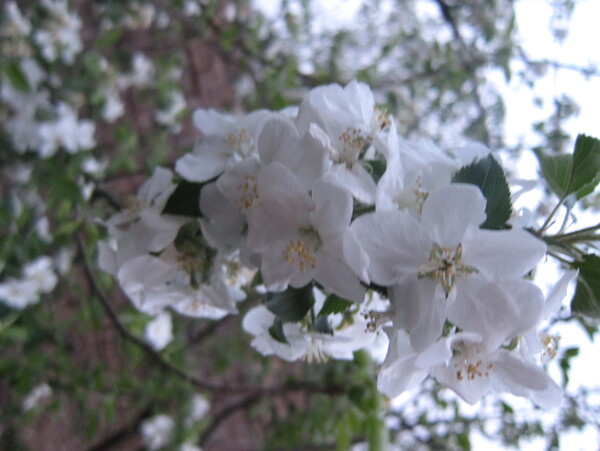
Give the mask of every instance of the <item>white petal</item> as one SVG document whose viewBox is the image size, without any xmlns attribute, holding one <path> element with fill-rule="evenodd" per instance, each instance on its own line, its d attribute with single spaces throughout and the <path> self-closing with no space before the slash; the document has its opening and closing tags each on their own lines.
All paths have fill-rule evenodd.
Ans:
<svg viewBox="0 0 600 451">
<path fill-rule="evenodd" d="M 343 252 L 345 261 L 355 273 L 364 283 L 369 284 L 370 281 L 367 270 L 369 265 L 369 258 L 367 254 L 363 249 L 353 229 L 349 229 L 343 236 Z"/>
<path fill-rule="evenodd" d="M 262 333 L 272 325 L 275 315 L 264 306 L 260 305 L 249 310 L 244 317 L 242 322 L 242 326 L 245 331 L 254 335 Z"/>
<path fill-rule="evenodd" d="M 446 300 L 442 293 L 436 290 L 436 282 L 428 279 L 414 281 L 401 285 L 397 285 L 387 291 L 395 313 L 394 324 L 409 331 L 412 348 L 420 352 L 431 345 L 440 337 L 446 317 L 445 312 Z"/>
<path fill-rule="evenodd" d="M 235 121 L 235 120 L 232 116 L 223 114 L 211 109 L 207 110 L 203 109 L 197 109 L 193 115 L 193 124 L 205 135 L 222 135 L 225 130 L 230 130 Z"/>
<path fill-rule="evenodd" d="M 547 389 L 551 380 L 549 376 L 540 368 L 517 357 L 510 352 L 503 349 L 499 349 L 495 357 L 491 374 L 494 380 L 494 385 L 500 389 L 508 391 L 519 396 L 527 396 L 529 390 L 541 391 Z"/>
<path fill-rule="evenodd" d="M 423 207 L 421 219 L 424 228 L 429 232 L 431 239 L 441 246 L 453 248 L 459 243 L 469 227 L 478 227 L 486 218 L 485 212 L 486 202 L 485 198 L 476 186 L 464 184 L 451 184 L 451 185 L 432 191 L 429 195 Z"/>
<path fill-rule="evenodd" d="M 553 409 L 558 407 L 561 405 L 563 398 L 563 391 L 553 380 L 549 380 L 548 386 L 546 389 L 537 391 L 533 390 L 529 393 L 528 397 L 537 405 L 543 409 Z"/>
<path fill-rule="evenodd" d="M 408 213 L 404 211 L 394 211 L 390 212 L 378 212 L 364 215 L 358 218 L 352 223 L 351 228 L 371 261 L 368 272 L 371 280 L 382 285 L 389 286 L 416 278 L 419 266 L 427 262 L 430 254 L 431 242 L 419 223 Z"/>
<path fill-rule="evenodd" d="M 495 279 L 511 279 L 518 278 L 528 273 L 540 260 L 546 253 L 546 244 L 525 230 L 515 229 L 506 231 L 479 230 L 463 242 L 463 263 L 474 267 L 487 277 Z"/>
<path fill-rule="evenodd" d="M 312 197 L 315 205 L 315 209 L 311 214 L 311 221 L 318 231 L 320 236 L 323 241 L 328 241 L 342 238 L 343 233 L 349 228 L 353 209 L 352 200 L 351 195 L 345 190 L 331 183 L 321 181 L 314 184 L 312 188 Z"/>
<path fill-rule="evenodd" d="M 484 338 L 486 348 L 493 350 L 500 346 L 508 337 L 513 330 L 515 323 L 519 321 L 520 312 L 513 298 L 508 291 L 498 284 L 494 283 L 488 283 L 480 277 L 472 276 L 463 280 L 459 280 L 456 285 L 456 299 L 448 308 L 448 320 L 452 322 L 465 331 L 480 333 Z"/>
<path fill-rule="evenodd" d="M 546 318 L 552 314 L 558 312 L 566 295 L 566 292 L 571 281 L 577 277 L 578 271 L 576 270 L 571 270 L 562 275 L 558 282 L 553 287 L 547 298 L 542 314 L 542 318 Z"/>
<path fill-rule="evenodd" d="M 328 173 L 327 178 L 336 184 L 347 189 L 356 199 L 363 203 L 370 204 L 374 204 L 377 190 L 376 185 L 368 171 L 361 164 L 354 164 L 351 169 L 348 169 L 345 164 L 338 164 L 333 166 Z"/>
<path fill-rule="evenodd" d="M 176 161 L 175 171 L 186 180 L 194 182 L 203 182 L 211 179 L 222 173 L 226 168 L 233 154 L 233 149 L 228 145 L 219 137 L 205 139 L 196 147 L 192 153 L 188 153 Z"/>
<path fill-rule="evenodd" d="M 327 289 L 342 297 L 357 302 L 361 302 L 364 300 L 365 292 L 354 272 L 337 256 L 328 254 L 327 252 L 320 252 L 317 256 L 317 265 L 315 271 L 315 278 Z"/>
</svg>

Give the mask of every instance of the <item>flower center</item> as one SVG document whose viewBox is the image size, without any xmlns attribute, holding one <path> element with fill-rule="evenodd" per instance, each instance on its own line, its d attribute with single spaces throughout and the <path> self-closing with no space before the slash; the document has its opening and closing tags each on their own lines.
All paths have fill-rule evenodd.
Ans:
<svg viewBox="0 0 600 451">
<path fill-rule="evenodd" d="M 304 357 L 304 358 L 309 364 L 316 363 L 323 363 L 327 361 L 328 357 L 323 350 L 321 340 L 316 339 L 312 337 L 311 343 Z"/>
<path fill-rule="evenodd" d="M 252 207 L 256 201 L 260 198 L 256 178 L 254 175 L 247 174 L 244 178 L 243 182 L 238 185 L 235 189 L 241 194 L 236 202 L 236 205 L 240 211 L 245 211 Z"/>
<path fill-rule="evenodd" d="M 418 278 L 430 277 L 439 281 L 448 296 L 455 283 L 458 276 L 463 276 L 472 274 L 478 271 L 474 268 L 461 263 L 462 251 L 462 245 L 459 243 L 455 248 L 445 247 L 440 247 L 437 243 L 433 243 L 428 263 L 421 267 L 418 274 Z"/>
<path fill-rule="evenodd" d="M 236 130 L 225 137 L 225 142 L 235 149 L 236 153 L 241 159 L 245 159 L 252 155 L 255 150 L 254 141 L 247 129 L 243 128 L 242 129 Z"/>
<path fill-rule="evenodd" d="M 374 105 L 373 109 L 374 111 L 372 122 L 372 129 L 375 131 L 379 131 L 387 129 L 391 126 L 391 121 L 386 109 L 385 108 Z"/>
<path fill-rule="evenodd" d="M 416 180 L 411 189 L 404 190 L 403 189 L 395 193 L 392 199 L 399 207 L 400 209 L 404 208 L 408 208 L 412 209 L 420 214 L 422 211 L 423 206 L 429 195 L 429 191 L 423 188 L 422 179 L 419 175 Z"/>
<path fill-rule="evenodd" d="M 557 356 L 557 351 L 561 337 L 557 335 L 550 335 L 545 333 L 541 333 L 540 336 L 543 347 L 541 354 L 542 360 L 545 362 L 552 360 Z"/>
<path fill-rule="evenodd" d="M 372 137 L 364 134 L 364 132 L 356 128 L 354 129 L 348 129 L 339 136 L 339 139 L 342 144 L 341 150 L 332 158 L 335 163 L 344 163 L 348 168 L 352 168 L 359 160 L 359 159 L 366 151 L 370 146 L 372 142 Z"/>
<path fill-rule="evenodd" d="M 193 288 L 197 288 L 205 284 L 209 284 L 214 263 L 216 251 L 210 247 L 203 237 L 199 235 L 196 224 L 190 223 L 189 225 L 183 226 L 178 235 L 175 242 L 175 247 L 177 251 L 175 258 L 179 269 L 183 272 L 187 274 L 185 284 L 190 284 Z"/>
<path fill-rule="evenodd" d="M 456 378 L 458 381 L 469 380 L 474 380 L 478 378 L 490 376 L 490 372 L 493 368 L 493 363 L 486 362 L 482 356 L 477 346 L 468 346 L 461 342 L 454 351 L 452 362 L 456 372 Z"/>
<path fill-rule="evenodd" d="M 283 250 L 284 259 L 292 266 L 298 265 L 301 271 L 304 272 L 309 269 L 315 269 L 317 261 L 315 254 L 318 250 L 321 244 L 321 240 L 316 230 L 311 225 L 305 229 L 300 229 L 300 237 L 296 240 L 292 239 L 284 251 Z"/>
</svg>

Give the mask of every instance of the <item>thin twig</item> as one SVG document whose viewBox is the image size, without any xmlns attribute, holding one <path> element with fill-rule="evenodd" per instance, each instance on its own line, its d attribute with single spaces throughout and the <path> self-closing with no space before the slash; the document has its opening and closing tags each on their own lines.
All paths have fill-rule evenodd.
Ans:
<svg viewBox="0 0 600 451">
<path fill-rule="evenodd" d="M 202 390 L 207 390 L 213 392 L 244 392 L 257 390 L 255 388 L 247 387 L 239 387 L 215 384 L 198 378 L 192 375 L 170 362 L 166 360 L 147 343 L 130 332 L 120 320 L 116 312 L 105 294 L 99 284 L 93 270 L 90 265 L 84 241 L 82 236 L 78 235 L 78 245 L 83 261 L 84 270 L 87 278 L 94 293 L 100 302 L 112 323 L 123 338 L 139 347 L 162 368 L 176 375 L 181 379 L 193 385 Z"/>
<path fill-rule="evenodd" d="M 151 406 L 148 406 L 143 409 L 129 422 L 125 426 L 114 432 L 100 442 L 88 448 L 87 451 L 109 451 L 114 449 L 123 441 L 130 437 L 132 433 L 136 433 L 142 421 L 148 417 L 152 411 Z"/>
</svg>

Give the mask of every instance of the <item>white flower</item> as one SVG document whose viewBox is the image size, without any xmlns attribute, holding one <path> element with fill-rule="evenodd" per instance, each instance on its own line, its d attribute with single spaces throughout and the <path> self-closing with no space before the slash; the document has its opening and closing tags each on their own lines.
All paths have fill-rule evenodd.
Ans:
<svg viewBox="0 0 600 451">
<path fill-rule="evenodd" d="M 431 192 L 424 204 L 420 221 L 405 211 L 378 212 L 361 216 L 353 222 L 351 228 L 368 256 L 368 277 L 376 283 L 386 286 L 404 283 L 420 278 L 431 278 L 437 281 L 447 296 L 460 285 L 460 281 L 467 277 L 476 275 L 495 280 L 519 278 L 529 272 L 546 252 L 546 245 L 525 231 L 516 229 L 505 231 L 481 230 L 477 227 L 485 220 L 486 201 L 479 189 L 472 185 L 454 184 Z"/>
<path fill-rule="evenodd" d="M 124 114 L 125 110 L 124 104 L 121 99 L 117 90 L 109 88 L 105 94 L 105 98 L 102 113 L 102 118 L 109 123 L 113 122 Z"/>
<path fill-rule="evenodd" d="M 179 118 L 186 107 L 186 102 L 182 92 L 176 91 L 172 93 L 169 105 L 163 110 L 156 111 L 155 116 L 157 122 L 163 125 L 170 126 L 171 132 L 176 133 L 181 130 L 181 125 L 179 122 Z"/>
<path fill-rule="evenodd" d="M 179 448 L 179 451 L 202 451 L 202 448 L 192 443 L 186 442 L 185 442 L 181 444 Z"/>
<path fill-rule="evenodd" d="M 44 27 L 35 31 L 34 36 L 36 43 L 41 46 L 42 54 L 47 61 L 54 61 L 61 57 L 65 63 L 72 64 L 75 56 L 84 48 L 79 33 L 82 27 L 81 19 L 75 14 L 70 12 L 66 1 L 56 0 L 42 0 L 42 5 L 49 11 L 49 17 Z"/>
<path fill-rule="evenodd" d="M 326 361 L 329 357 L 336 359 L 351 360 L 355 351 L 369 346 L 377 337 L 377 332 L 368 330 L 364 317 L 358 313 L 354 315 L 352 324 L 341 327 L 333 327 L 333 334 L 307 332 L 304 326 L 299 323 L 283 323 L 282 328 L 287 344 L 274 338 L 269 330 L 274 322 L 276 316 L 263 305 L 252 308 L 243 319 L 243 329 L 254 336 L 251 345 L 263 355 L 275 355 L 287 361 L 294 361 L 302 358 L 306 359 L 309 363 Z"/>
<path fill-rule="evenodd" d="M 284 166 L 278 163 L 272 163 L 258 173 L 258 182 L 262 204 L 248 211 L 248 248 L 262 255 L 261 273 L 266 287 L 274 291 L 282 291 L 289 285 L 296 287 L 302 287 L 314 279 L 320 283 L 327 289 L 345 298 L 361 302 L 364 297 L 364 290 L 350 268 L 343 259 L 342 238 L 349 225 L 352 212 L 352 197 L 347 191 L 331 183 L 320 181 L 314 184 L 310 195 L 293 174 Z"/>
<path fill-rule="evenodd" d="M 241 290 L 227 285 L 224 280 L 223 266 L 217 258 L 213 261 L 207 260 L 201 249 L 194 253 L 178 253 L 171 248 L 158 257 L 143 255 L 127 260 L 121 267 L 117 274 L 120 285 L 136 307 L 141 311 L 153 315 L 157 314 L 167 307 L 187 316 L 217 319 L 236 312 L 235 303 L 246 297 Z"/>
<path fill-rule="evenodd" d="M 132 72 L 124 76 L 120 76 L 117 82 L 118 87 L 123 90 L 132 87 L 144 87 L 153 85 L 155 74 L 155 68 L 152 60 L 141 53 L 135 52 L 132 57 Z"/>
<path fill-rule="evenodd" d="M 146 339 L 155 350 L 159 351 L 165 348 L 173 339 L 172 321 L 171 316 L 166 310 L 158 314 L 155 318 L 146 325 L 145 330 L 145 335 Z"/>
<path fill-rule="evenodd" d="M 421 364 L 433 363 L 431 374 L 441 383 L 449 387 L 470 404 L 474 404 L 490 389 L 512 393 L 517 396 L 528 397 L 542 408 L 552 408 L 558 406 L 562 399 L 562 391 L 552 379 L 540 368 L 528 361 L 523 359 L 517 351 L 512 352 L 502 348 L 486 351 L 482 345 L 482 337 L 477 334 L 464 332 L 454 335 L 435 345 L 420 356 Z M 436 359 L 439 363 L 435 364 Z"/>
<path fill-rule="evenodd" d="M 146 449 L 153 451 L 157 450 L 169 444 L 172 438 L 175 426 L 173 419 L 169 416 L 165 414 L 158 414 L 144 421 L 141 426 L 141 432 Z"/>
<path fill-rule="evenodd" d="M 190 407 L 190 411 L 188 416 L 186 420 L 190 425 L 194 423 L 198 422 L 205 418 L 210 411 L 211 405 L 208 399 L 203 395 L 199 394 L 195 394 L 192 398 Z"/>
<path fill-rule="evenodd" d="M 38 302 L 39 300 L 38 284 L 33 280 L 28 279 L 24 280 L 8 279 L 10 280 L 0 283 L 0 297 L 9 308 L 22 309 L 31 304 Z"/>
<path fill-rule="evenodd" d="M 43 293 L 49 293 L 54 289 L 58 281 L 58 278 L 52 269 L 53 263 L 51 257 L 43 256 L 36 259 L 25 266 L 23 270 L 24 279 L 25 278 L 35 283 L 37 290 Z"/>
<path fill-rule="evenodd" d="M 159 252 L 163 250 L 174 241 L 181 226 L 190 219 L 166 214 L 161 214 L 170 196 L 176 188 L 172 180 L 172 174 L 169 170 L 162 168 L 157 168 L 152 177 L 141 186 L 135 198 L 130 200 L 129 208 L 112 216 L 105 224 L 108 228 L 113 242 L 99 242 L 99 260 L 101 269 L 112 274 L 116 274 L 122 264 L 131 258 L 153 252 Z"/>
<path fill-rule="evenodd" d="M 53 391 L 51 387 L 46 383 L 41 383 L 29 391 L 30 392 L 26 395 L 21 404 L 23 411 L 28 411 L 36 408 L 40 406 L 43 401 L 47 399 L 52 395 Z"/>
<path fill-rule="evenodd" d="M 17 35 L 26 36 L 30 34 L 31 28 L 31 24 L 29 20 L 23 17 L 19 8 L 17 4 L 13 1 L 10 1 L 5 4 L 5 10 L 8 17 L 10 23 L 11 31 L 15 31 Z"/>
<path fill-rule="evenodd" d="M 392 398 L 420 384 L 428 375 L 432 375 L 442 384 L 450 388 L 470 404 L 475 404 L 488 390 L 495 390 L 529 398 L 543 408 L 555 407 L 561 402 L 562 392 L 553 380 L 540 368 L 522 358 L 518 351 L 509 351 L 503 348 L 486 350 L 481 335 L 476 333 L 462 332 L 441 339 L 420 353 L 411 348 L 409 336 L 401 330 L 397 330 L 390 342 L 390 351 L 378 378 L 378 390 Z"/>
<path fill-rule="evenodd" d="M 73 154 L 82 149 L 88 149 L 94 147 L 96 143 L 94 138 L 95 126 L 93 122 L 88 120 L 79 121 L 75 112 L 68 105 L 61 103 L 57 108 L 58 118 L 54 121 L 47 122 L 40 124 L 38 133 L 41 144 L 38 150 L 40 157 L 45 158 L 53 156 L 59 148 L 63 148 L 69 153 Z"/>
<path fill-rule="evenodd" d="M 304 135 L 300 135 L 294 124 L 284 116 L 272 117 L 265 123 L 260 134 L 258 155 L 261 159 L 249 158 L 230 167 L 217 181 L 218 188 L 240 211 L 246 212 L 256 205 L 261 203 L 261 190 L 258 180 L 258 175 L 262 168 L 272 163 L 277 163 L 286 167 L 307 190 L 325 173 L 327 166 L 326 149 L 324 145 L 324 138 L 318 129 L 312 128 Z"/>
<path fill-rule="evenodd" d="M 234 164 L 243 161 L 257 153 L 256 144 L 258 135 L 264 122 L 272 113 L 265 110 L 260 110 L 238 118 L 218 113 L 213 110 L 196 110 L 193 116 L 194 124 L 204 135 L 191 153 L 185 155 L 177 161 L 175 171 L 187 180 L 201 182 L 209 180 L 217 176 Z"/>
<path fill-rule="evenodd" d="M 302 332 L 300 325 L 295 323 L 285 323 L 282 327 L 283 331 L 288 343 L 284 343 L 277 340 L 270 335 L 269 329 L 273 324 L 275 317 L 265 306 L 257 306 L 248 311 L 243 320 L 243 329 L 254 336 L 251 345 L 259 352 L 263 355 L 275 355 L 287 361 L 294 361 L 304 356 L 307 352 L 310 346 L 310 338 Z"/>
<path fill-rule="evenodd" d="M 365 203 L 373 203 L 375 199 L 376 186 L 366 166 L 362 160 L 373 146 L 381 151 L 385 146 L 380 137 L 381 131 L 387 127 L 389 121 L 386 114 L 376 108 L 373 95 L 369 87 L 362 83 L 353 81 L 345 87 L 335 84 L 319 87 L 311 90 L 300 106 L 296 122 L 300 131 L 305 132 L 316 125 L 329 136 L 328 151 L 332 164 L 328 177 L 333 181 L 351 192 L 354 197 Z"/>
<path fill-rule="evenodd" d="M 430 192 L 437 188 L 450 184 L 452 172 L 457 169 L 455 163 L 438 148 L 428 141 L 410 142 L 401 138 L 397 134 L 394 122 L 392 121 L 390 131 L 387 137 L 387 145 L 386 170 L 377 184 L 376 205 L 377 211 L 393 210 L 407 208 L 418 216 L 421 214 L 422 207 Z"/>
</svg>

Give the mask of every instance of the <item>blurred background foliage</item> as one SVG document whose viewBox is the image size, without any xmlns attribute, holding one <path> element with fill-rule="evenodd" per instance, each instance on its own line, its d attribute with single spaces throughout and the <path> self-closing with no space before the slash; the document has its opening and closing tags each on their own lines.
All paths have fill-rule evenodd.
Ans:
<svg viewBox="0 0 600 451">
<path fill-rule="evenodd" d="M 505 0 L 430 0 L 363 1 L 356 22 L 331 27 L 315 0 L 282 0 L 274 15 L 266 15 L 250 1 L 206 0 L 75 0 L 4 3 L 0 29 L 1 96 L 0 101 L 0 280 L 5 282 L 27 277 L 27 265 L 42 256 L 50 257 L 59 282 L 23 310 L 0 304 L 0 448 L 8 450 L 103 450 L 152 448 L 141 434 L 141 424 L 161 413 L 171 416 L 176 428 L 163 449 L 339 449 L 469 449 L 476 435 L 515 448 L 538 436 L 546 449 L 556 449 L 569 431 L 599 427 L 598 394 L 591 389 L 568 395 L 560 411 L 549 420 L 529 406 L 497 398 L 484 399 L 478 409 L 465 409 L 462 403 L 430 381 L 400 410 L 376 391 L 376 366 L 366 352 L 357 353 L 353 362 L 286 363 L 254 353 L 240 326 L 242 315 L 215 321 L 176 317 L 173 344 L 157 352 L 142 338 L 150 318 L 134 310 L 110 277 L 97 269 L 96 243 L 106 235 L 101 221 L 123 206 L 157 165 L 173 166 L 174 161 L 191 148 L 200 135 L 192 126 L 191 113 L 198 107 L 238 112 L 295 105 L 311 87 L 328 83 L 346 83 L 355 78 L 370 84 L 382 105 L 397 119 L 398 132 L 407 137 L 427 137 L 448 147 L 472 139 L 517 156 L 524 148 L 505 148 L 503 122 L 505 110 L 501 96 L 489 76 L 494 70 L 532 85 L 551 62 L 531 60 L 516 39 L 514 1 Z M 540 147 L 558 153 L 569 151 L 564 122 L 578 112 L 573 98 L 554 98 L 555 113 L 532 127 L 542 140 Z M 564 38 L 575 1 L 552 1 L 558 19 L 551 25 L 556 39 Z M 37 129 L 51 124 L 68 129 L 72 141 L 37 137 Z M 577 347 L 560 350 L 557 359 L 566 385 L 571 361 L 578 355 Z M 208 414 L 192 416 L 192 399 L 199 393 L 211 402 Z M 66 114 L 63 105 L 72 113 L 71 121 L 56 125 Z M 596 76 L 595 68 L 581 69 L 582 76 Z M 514 60 L 524 63 L 519 73 L 512 73 Z M 594 336 L 597 325 L 586 322 L 588 334 Z M 253 300 L 242 305 L 241 314 L 258 301 Z M 589 209 L 599 204 L 597 195 L 589 201 Z"/>
</svg>

